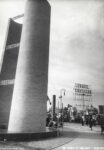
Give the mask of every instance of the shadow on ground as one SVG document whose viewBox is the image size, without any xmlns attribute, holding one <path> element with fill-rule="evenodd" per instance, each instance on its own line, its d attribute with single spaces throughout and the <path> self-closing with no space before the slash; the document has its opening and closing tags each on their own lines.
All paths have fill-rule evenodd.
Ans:
<svg viewBox="0 0 104 150">
<path fill-rule="evenodd" d="M 11 150 L 14 148 L 18 148 L 20 150 L 24 149 L 29 150 L 27 149 L 32 150 L 32 149 L 37 150 L 45 150 L 45 149 L 49 150 L 63 145 L 69 142 L 70 142 L 77 137 L 78 137 L 79 134 L 77 132 L 69 131 L 69 129 L 64 128 L 66 129 L 60 131 L 60 135 L 58 137 L 45 139 L 41 140 L 29 141 L 30 142 L 25 141 L 27 142 L 7 142 L 9 141 L 1 142 L 0 145 L 1 143 L 0 147 L 10 149 L 11 147 Z"/>
<path fill-rule="evenodd" d="M 0 144 L 0 148 L 4 148 L 8 149 L 8 148 L 10 149 L 11 147 L 11 150 L 13 150 L 13 148 L 17 148 L 19 150 L 50 150 L 64 145 L 65 144 L 66 144 L 72 141 L 77 138 L 82 139 L 89 139 L 90 136 L 90 139 L 104 139 L 104 135 L 101 135 L 99 131 L 99 133 L 90 132 L 86 133 L 88 132 L 82 132 L 74 130 L 73 130 L 70 128 L 65 128 L 62 130 L 61 128 L 60 132 L 60 136 L 54 138 L 50 138 L 41 140 L 38 140 L 26 142 L 7 142 L 9 141 L 1 142 Z"/>
</svg>

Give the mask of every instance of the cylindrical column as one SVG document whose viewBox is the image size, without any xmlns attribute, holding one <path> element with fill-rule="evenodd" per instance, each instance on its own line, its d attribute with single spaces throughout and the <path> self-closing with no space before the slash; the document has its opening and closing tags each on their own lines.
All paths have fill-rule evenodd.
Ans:
<svg viewBox="0 0 104 150">
<path fill-rule="evenodd" d="M 24 21 L 22 35 L 21 39 L 19 55 L 16 74 L 15 84 L 12 102 L 11 111 L 10 115 L 8 132 L 38 132 L 45 131 L 46 119 L 46 110 L 47 94 L 48 72 L 49 47 L 49 41 L 50 19 L 50 7 L 49 3 L 45 0 L 28 0 L 26 5 Z"/>
</svg>

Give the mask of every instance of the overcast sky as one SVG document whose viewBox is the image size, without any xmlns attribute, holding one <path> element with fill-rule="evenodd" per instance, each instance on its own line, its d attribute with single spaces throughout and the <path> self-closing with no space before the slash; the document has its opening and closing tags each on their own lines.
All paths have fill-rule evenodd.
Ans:
<svg viewBox="0 0 104 150">
<path fill-rule="evenodd" d="M 66 89 L 66 95 L 64 99 L 65 104 L 70 103 L 73 98 L 73 91 L 74 83 L 81 83 L 90 85 L 93 93 L 93 101 L 96 105 L 100 104 L 104 104 L 104 1 L 102 0 L 49 0 L 51 7 L 51 20 L 50 43 L 50 50 L 49 73 L 49 79 L 48 90 L 50 98 L 52 97 L 52 94 L 60 95 L 60 91 L 62 88 Z M 24 12 L 25 0 L 0 0 L 0 52 L 2 52 L 6 34 L 7 22 L 9 17 L 13 17 Z"/>
</svg>

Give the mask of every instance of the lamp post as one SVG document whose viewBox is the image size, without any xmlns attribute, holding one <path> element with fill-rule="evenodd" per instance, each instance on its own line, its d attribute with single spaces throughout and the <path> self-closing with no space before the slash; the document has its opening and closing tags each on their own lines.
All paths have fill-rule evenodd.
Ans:
<svg viewBox="0 0 104 150">
<path fill-rule="evenodd" d="M 61 122 L 60 123 L 63 129 L 63 105 L 62 100 L 63 94 L 65 96 L 66 89 L 65 91 L 65 89 L 61 89 L 60 92 L 60 96 L 59 97 L 60 101 L 60 105 L 61 115 L 61 121 L 60 119 Z"/>
<path fill-rule="evenodd" d="M 60 97 L 59 95 L 60 103 L 60 109 L 64 108 L 63 107 L 62 99 L 63 95 L 65 96 L 66 89 L 65 91 L 65 89 L 61 89 L 60 92 Z"/>
<path fill-rule="evenodd" d="M 85 103 L 84 98 L 85 94 L 83 92 L 82 96 L 83 94 L 83 113 L 85 109 Z"/>
</svg>

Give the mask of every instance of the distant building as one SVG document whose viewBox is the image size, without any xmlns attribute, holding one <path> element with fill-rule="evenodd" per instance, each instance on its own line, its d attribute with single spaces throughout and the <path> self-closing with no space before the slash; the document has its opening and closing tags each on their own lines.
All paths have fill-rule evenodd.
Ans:
<svg viewBox="0 0 104 150">
<path fill-rule="evenodd" d="M 74 90 L 74 101 L 75 107 L 76 107 L 78 111 L 83 111 L 89 108 L 90 108 L 90 107 L 92 104 L 92 92 L 88 85 L 77 83 L 75 83 Z"/>
<path fill-rule="evenodd" d="M 8 126 L 9 117 L 10 111 L 11 103 L 13 92 L 14 85 L 15 79 L 16 69 L 18 57 L 20 41 L 22 28 L 22 24 L 20 24 L 16 22 L 15 21 L 16 18 L 11 18 L 10 20 L 9 18 L 8 26 L 7 35 L 6 39 L 5 50 L 3 58 L 3 61 L 1 69 L 0 78 L 0 125 L 3 125 Z"/>
</svg>

